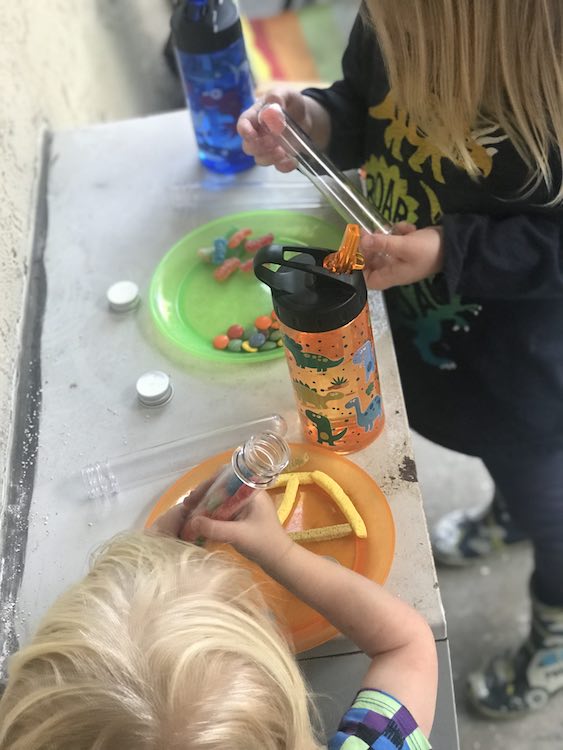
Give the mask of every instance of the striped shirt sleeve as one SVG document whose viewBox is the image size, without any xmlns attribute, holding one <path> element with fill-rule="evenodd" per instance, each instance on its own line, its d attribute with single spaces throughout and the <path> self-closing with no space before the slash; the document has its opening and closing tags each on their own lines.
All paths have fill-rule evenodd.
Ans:
<svg viewBox="0 0 563 750">
<path fill-rule="evenodd" d="M 353 704 L 343 717 L 337 732 L 328 742 L 328 750 L 431 750 L 430 744 L 407 709 L 399 702 L 384 692 L 373 690 L 362 690 L 358 694 Z"/>
</svg>

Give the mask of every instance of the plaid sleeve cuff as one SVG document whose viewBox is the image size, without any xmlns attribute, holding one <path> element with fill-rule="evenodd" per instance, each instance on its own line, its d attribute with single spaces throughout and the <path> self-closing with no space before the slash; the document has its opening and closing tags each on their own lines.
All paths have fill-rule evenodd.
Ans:
<svg viewBox="0 0 563 750">
<path fill-rule="evenodd" d="M 374 690 L 362 690 L 358 694 L 352 706 L 342 718 L 337 732 L 328 743 L 328 750 L 431 750 L 430 744 L 407 709 L 394 698 L 383 692 Z"/>
</svg>

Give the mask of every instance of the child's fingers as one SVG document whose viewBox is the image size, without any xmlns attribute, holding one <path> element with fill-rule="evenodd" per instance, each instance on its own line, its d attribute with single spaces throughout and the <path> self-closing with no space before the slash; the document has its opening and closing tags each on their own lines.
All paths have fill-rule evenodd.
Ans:
<svg viewBox="0 0 563 750">
<path fill-rule="evenodd" d="M 189 493 L 183 500 L 184 507 L 189 510 L 195 507 L 206 493 L 216 479 L 218 472 L 216 472 L 212 477 L 204 481 L 192 490 Z"/>
<path fill-rule="evenodd" d="M 266 135 L 264 136 L 257 136 L 250 139 L 243 139 L 243 150 L 248 154 L 256 157 L 262 155 L 274 152 L 280 146 L 272 135 Z"/>
<path fill-rule="evenodd" d="M 406 235 L 411 233 L 417 230 L 416 225 L 404 221 L 396 223 L 397 224 L 393 225 L 392 234 L 397 235 Z"/>
<path fill-rule="evenodd" d="M 404 241 L 402 236 L 394 236 L 379 234 L 362 236 L 361 247 L 365 260 L 364 276 L 368 288 L 380 290 L 384 290 L 401 282 L 400 273 L 401 262 L 399 258 Z"/>
<path fill-rule="evenodd" d="M 361 237 L 360 244 L 361 251 L 364 255 L 367 265 L 370 261 L 377 254 L 383 254 L 391 252 L 395 249 L 396 243 L 401 241 L 401 237 L 378 233 L 374 234 L 365 234 Z"/>
<path fill-rule="evenodd" d="M 182 527 L 186 516 L 187 510 L 183 503 L 179 503 L 157 518 L 155 522 L 152 524 L 151 529 L 156 532 L 164 535 L 179 536 Z"/>
<path fill-rule="evenodd" d="M 285 127 L 285 119 L 281 110 L 274 107 L 272 107 L 263 111 L 261 115 L 261 121 L 268 129 L 272 133 L 279 136 L 283 131 Z"/>
<path fill-rule="evenodd" d="M 211 541 L 222 543 L 235 543 L 237 536 L 237 524 L 231 521 L 219 521 L 203 516 L 198 516 L 189 523 L 189 528 L 193 538 L 202 537 Z"/>
</svg>

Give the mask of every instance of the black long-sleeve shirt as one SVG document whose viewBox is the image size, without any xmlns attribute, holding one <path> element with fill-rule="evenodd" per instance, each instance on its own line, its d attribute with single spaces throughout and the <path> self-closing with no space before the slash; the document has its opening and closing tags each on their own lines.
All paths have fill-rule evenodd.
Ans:
<svg viewBox="0 0 563 750">
<path fill-rule="evenodd" d="M 530 196 L 523 197 L 522 188 L 528 177 L 527 167 L 505 134 L 494 125 L 472 132 L 471 151 L 481 173 L 477 180 L 442 155 L 395 103 L 376 36 L 358 16 L 343 58 L 343 78 L 325 90 L 309 89 L 304 92 L 322 104 L 331 115 L 332 135 L 328 153 L 341 168 L 366 167 L 368 196 L 391 223 L 406 219 L 420 227 L 438 223 L 444 227 L 444 271 L 433 279 L 388 290 L 385 294 L 410 421 L 415 430 L 450 448 L 482 456 L 484 444 L 508 447 L 517 443 L 546 446 L 563 445 L 563 207 L 548 208 L 549 193 L 545 185 L 538 186 Z M 561 179 L 561 163 L 554 157 L 552 167 L 555 186 Z"/>
</svg>

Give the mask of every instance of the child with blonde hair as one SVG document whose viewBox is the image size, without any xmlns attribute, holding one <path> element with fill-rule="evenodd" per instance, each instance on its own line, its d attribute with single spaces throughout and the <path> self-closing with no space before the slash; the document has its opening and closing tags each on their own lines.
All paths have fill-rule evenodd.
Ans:
<svg viewBox="0 0 563 750">
<path fill-rule="evenodd" d="M 131 533 L 117 537 L 99 553 L 88 576 L 60 597 L 47 614 L 31 642 L 11 659 L 7 686 L 0 703 L 0 750 L 315 750 L 322 746 L 311 723 L 311 700 L 293 656 L 250 574 L 222 552 L 211 553 L 177 538 L 185 524 L 185 506 L 178 505 L 159 519 L 151 533 Z M 373 659 L 353 704 L 329 743 L 330 748 L 426 750 L 434 713 L 437 687 L 436 651 L 432 633 L 421 616 L 373 582 L 294 543 L 280 525 L 270 496 L 259 492 L 236 521 L 220 522 L 201 517 L 192 520 L 190 533 L 220 542 L 230 542 L 245 556 L 259 563 L 269 574 L 324 615 Z"/>
<path fill-rule="evenodd" d="M 445 564 L 460 565 L 481 559 L 508 544 L 528 538 L 533 545 L 532 628 L 523 647 L 495 658 L 468 679 L 471 702 L 486 716 L 509 716 L 540 708 L 563 686 L 563 175 L 563 6 L 560 0 L 364 0 L 343 58 L 343 77 L 327 89 L 273 92 L 266 99 L 279 102 L 341 169 L 364 167 L 368 196 L 395 229 L 394 235 L 365 235 L 362 241 L 368 287 L 384 290 L 410 422 L 415 430 L 443 446 L 482 458 L 497 488 L 491 504 L 483 512 L 452 512 L 439 522 L 433 534 L 434 556 Z M 238 127 L 246 149 L 258 162 L 287 172 L 295 167 L 272 136 L 259 129 L 257 104 L 241 116 Z"/>
</svg>

